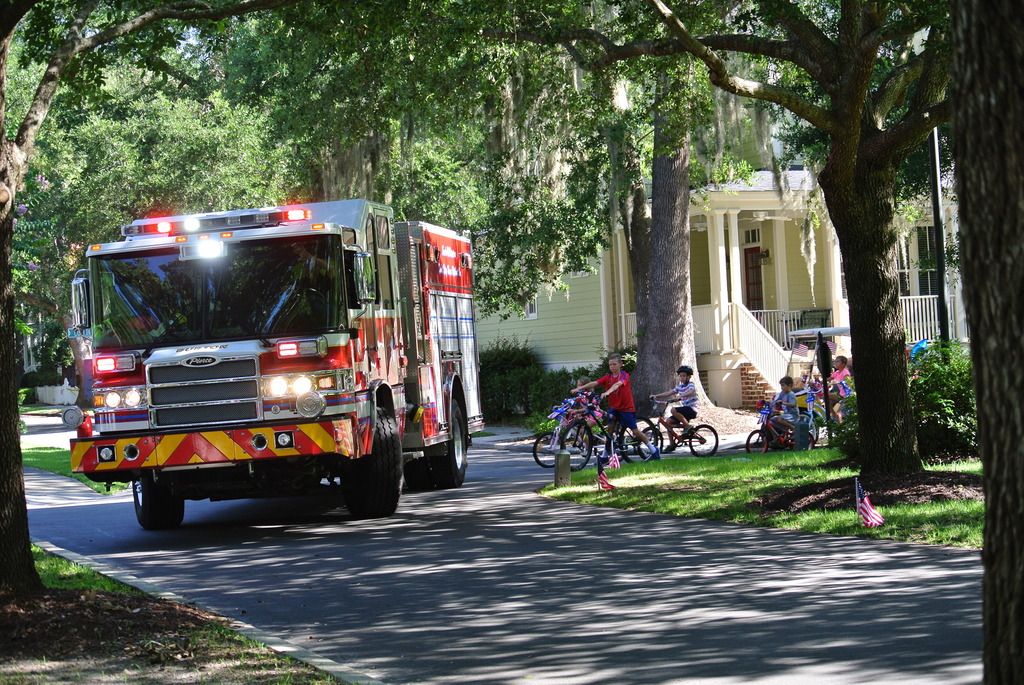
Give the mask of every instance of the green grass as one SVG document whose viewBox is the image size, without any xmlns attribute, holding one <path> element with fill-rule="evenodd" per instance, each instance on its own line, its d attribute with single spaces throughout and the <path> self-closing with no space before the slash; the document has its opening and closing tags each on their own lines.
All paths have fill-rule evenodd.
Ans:
<svg viewBox="0 0 1024 685">
<path fill-rule="evenodd" d="M 144 594 L 138 590 L 59 556 L 52 554 L 33 544 L 31 548 L 36 568 L 45 587 L 55 589 L 96 590 L 127 594 Z"/>
<path fill-rule="evenodd" d="M 80 474 L 71 473 L 70 456 L 70 451 L 66 449 L 46 447 L 22 449 L 24 466 L 29 466 L 61 475 L 71 477 L 85 484 L 97 492 L 108 494 L 105 484 L 95 482 Z M 113 493 L 121 491 L 128 487 L 128 483 L 112 483 L 109 492 Z"/>
<path fill-rule="evenodd" d="M 53 406 L 37 404 L 31 404 L 27 405 L 19 405 L 19 414 L 24 415 L 47 415 L 60 416 L 61 411 L 67 407 L 60 407 L 54 408 Z"/>
<path fill-rule="evenodd" d="M 853 468 L 823 466 L 837 459 L 838 454 L 830 450 L 815 450 L 810 452 L 783 452 L 729 456 L 699 459 L 671 459 L 641 464 L 624 464 L 622 470 L 608 472 L 617 489 L 609 492 L 597 491 L 593 469 L 575 473 L 570 486 L 559 488 L 548 486 L 541 493 L 559 500 L 690 517 L 845 536 L 857 536 L 973 548 L 982 547 L 984 504 L 979 501 L 950 501 L 911 505 L 877 506 L 887 521 L 881 528 L 864 528 L 854 508 L 852 489 Z M 850 505 L 840 510 L 763 515 L 754 501 L 767 493 L 847 477 L 851 483 Z M 969 462 L 930 467 L 934 470 L 980 473 L 980 463 Z"/>
</svg>

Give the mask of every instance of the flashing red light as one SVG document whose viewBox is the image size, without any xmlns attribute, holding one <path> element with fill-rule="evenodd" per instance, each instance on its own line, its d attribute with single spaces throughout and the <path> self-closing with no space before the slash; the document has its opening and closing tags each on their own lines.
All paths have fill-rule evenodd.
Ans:
<svg viewBox="0 0 1024 685">
<path fill-rule="evenodd" d="M 278 344 L 277 353 L 280 358 L 298 356 L 298 343 L 294 342 L 282 342 Z"/>
<path fill-rule="evenodd" d="M 291 221 L 300 221 L 309 219 L 311 215 L 310 210 L 306 209 L 291 209 L 286 211 L 286 220 Z"/>
<path fill-rule="evenodd" d="M 97 357 L 94 361 L 94 369 L 97 374 L 116 372 L 134 371 L 135 367 L 135 355 L 122 355 L 116 356 Z"/>
<path fill-rule="evenodd" d="M 171 232 L 172 226 L 171 222 L 165 221 L 161 221 L 157 223 L 157 231 L 160 233 L 166 234 Z"/>
</svg>

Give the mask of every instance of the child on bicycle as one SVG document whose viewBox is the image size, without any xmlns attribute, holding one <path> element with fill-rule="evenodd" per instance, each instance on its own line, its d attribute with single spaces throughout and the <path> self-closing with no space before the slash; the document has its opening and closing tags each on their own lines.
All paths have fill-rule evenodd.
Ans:
<svg viewBox="0 0 1024 685">
<path fill-rule="evenodd" d="M 776 394 L 772 400 L 772 407 L 775 412 L 769 419 L 776 428 L 783 432 L 793 429 L 797 416 L 797 400 L 793 391 L 794 383 L 793 378 L 787 375 L 780 379 L 780 392 Z"/>
<path fill-rule="evenodd" d="M 635 407 L 629 374 L 622 369 L 621 355 L 613 352 L 608 358 L 609 373 L 601 378 L 584 384 L 573 390 L 574 395 L 599 386 L 605 389 L 600 396 L 608 399 L 609 414 L 621 425 L 629 429 L 634 436 L 642 441 L 650 450 L 652 460 L 660 460 L 660 453 L 657 447 L 651 443 L 649 437 L 643 432 L 637 429 Z"/>
<path fill-rule="evenodd" d="M 698 399 L 695 386 L 691 379 L 693 374 L 693 368 L 684 364 L 677 369 L 678 382 L 676 386 L 663 392 L 650 395 L 650 400 L 662 400 L 672 398 L 680 400 L 680 405 L 671 407 L 671 419 L 683 428 L 683 436 L 690 428 L 689 421 L 695 419 L 697 415 L 696 407 L 698 403 Z M 675 430 L 668 430 L 669 444 L 664 451 L 669 452 L 674 451 L 677 445 Z"/>
</svg>

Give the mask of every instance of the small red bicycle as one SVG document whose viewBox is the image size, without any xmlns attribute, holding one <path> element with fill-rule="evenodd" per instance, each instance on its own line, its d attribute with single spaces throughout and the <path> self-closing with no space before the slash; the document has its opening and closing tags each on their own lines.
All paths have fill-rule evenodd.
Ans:
<svg viewBox="0 0 1024 685">
<path fill-rule="evenodd" d="M 747 453 L 760 452 L 766 452 L 772 449 L 795 449 L 795 438 L 793 429 L 780 429 L 769 420 L 772 413 L 771 404 L 761 399 L 757 405 L 759 412 L 759 427 L 749 434 L 746 441 L 746 449 Z M 808 441 L 808 448 L 813 449 L 815 445 L 815 431 L 809 430 Z M 798 420 L 812 420 L 807 416 L 802 414 Z"/>
</svg>

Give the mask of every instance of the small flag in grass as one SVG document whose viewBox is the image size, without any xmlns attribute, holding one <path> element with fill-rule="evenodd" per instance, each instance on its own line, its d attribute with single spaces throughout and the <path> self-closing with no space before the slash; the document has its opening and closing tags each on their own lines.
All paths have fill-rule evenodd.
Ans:
<svg viewBox="0 0 1024 685">
<path fill-rule="evenodd" d="M 615 486 L 610 483 L 604 471 L 601 470 L 598 475 L 598 485 L 600 490 L 610 491 L 615 489 Z"/>
<path fill-rule="evenodd" d="M 608 461 L 608 468 L 614 469 L 618 469 L 621 467 L 621 463 L 618 454 L 613 452 Z"/>
<path fill-rule="evenodd" d="M 859 478 L 855 478 L 855 486 L 856 508 L 863 521 L 863 525 L 867 527 L 879 527 L 884 523 L 885 519 L 872 505 L 869 497 L 865 492 L 858 479 Z"/>
</svg>

